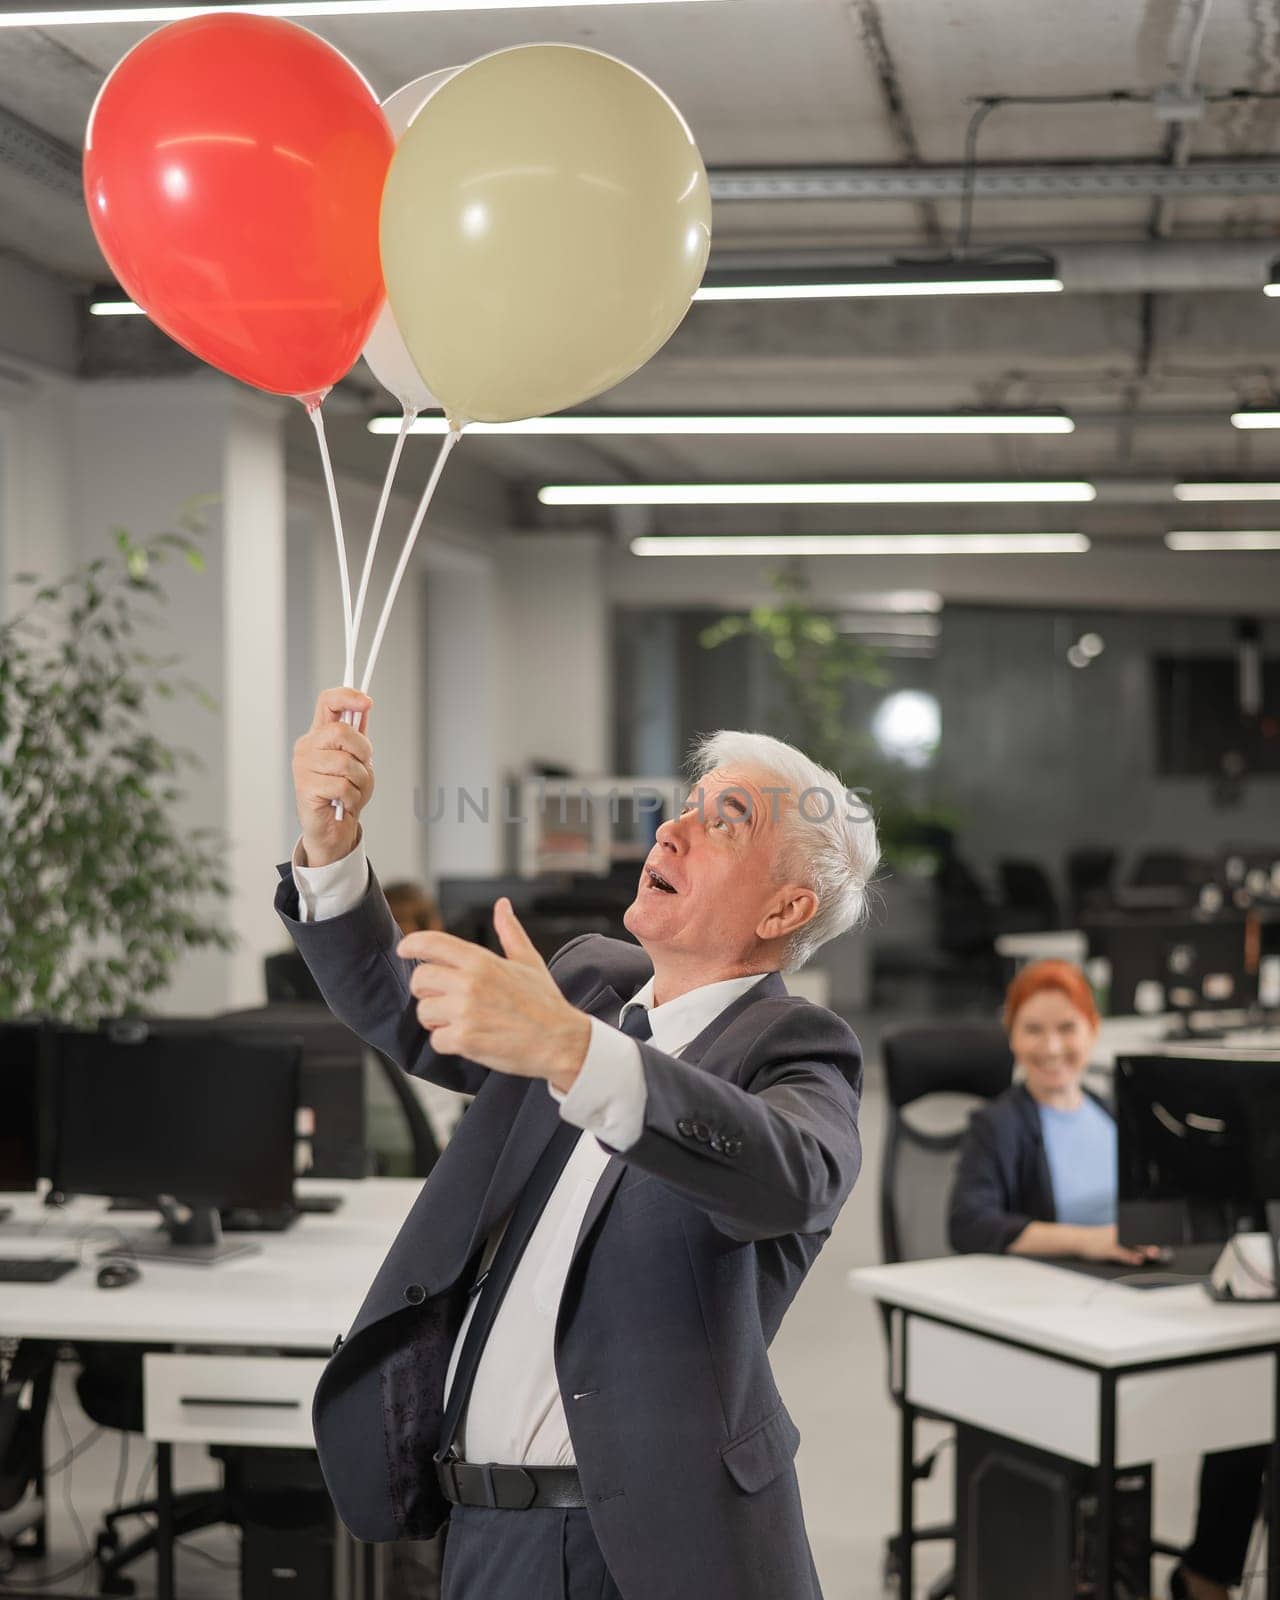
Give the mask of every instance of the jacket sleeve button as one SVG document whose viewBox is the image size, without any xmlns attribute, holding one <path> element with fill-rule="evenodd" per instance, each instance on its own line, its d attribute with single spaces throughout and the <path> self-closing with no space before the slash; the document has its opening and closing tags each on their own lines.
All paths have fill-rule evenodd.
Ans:
<svg viewBox="0 0 1280 1600">
<path fill-rule="evenodd" d="M 426 1299 L 426 1290 L 421 1284 L 411 1283 L 404 1288 L 404 1298 L 410 1305 L 421 1305 Z"/>
<path fill-rule="evenodd" d="M 697 1141 L 704 1144 L 709 1142 L 711 1135 L 710 1130 L 705 1123 L 696 1120 L 692 1125 L 692 1129 L 693 1135 Z"/>
<path fill-rule="evenodd" d="M 688 1119 L 681 1118 L 676 1124 L 678 1133 L 683 1137 L 690 1138 L 694 1136 L 694 1124 Z"/>
</svg>

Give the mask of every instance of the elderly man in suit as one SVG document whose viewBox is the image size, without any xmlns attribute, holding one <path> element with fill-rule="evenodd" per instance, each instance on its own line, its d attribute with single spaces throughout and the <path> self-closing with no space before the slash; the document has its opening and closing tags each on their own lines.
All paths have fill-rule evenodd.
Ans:
<svg viewBox="0 0 1280 1600">
<path fill-rule="evenodd" d="M 767 1350 L 859 1173 L 860 1046 L 839 1017 L 787 992 L 780 976 L 860 919 L 878 850 L 867 809 L 796 748 L 758 734 L 720 732 L 701 744 L 686 809 L 661 824 L 624 922 L 637 944 L 587 934 L 543 962 L 504 899 L 493 915 L 505 958 L 437 931 L 400 935 L 364 851 L 360 818 L 373 792 L 368 696 L 340 688 L 324 692 L 292 761 L 302 835 L 278 882 L 276 907 L 335 1014 L 409 1072 L 476 1097 L 417 1200 L 317 1388 L 313 1422 L 325 1477 L 343 1521 L 363 1540 L 430 1537 L 447 1518 L 444 1600 L 820 1600 L 793 1464 L 800 1437 L 775 1387 Z"/>
</svg>

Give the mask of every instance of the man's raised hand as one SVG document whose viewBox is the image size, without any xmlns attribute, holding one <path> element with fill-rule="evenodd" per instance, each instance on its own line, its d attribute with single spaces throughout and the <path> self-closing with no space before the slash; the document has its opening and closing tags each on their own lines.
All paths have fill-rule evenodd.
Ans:
<svg viewBox="0 0 1280 1600">
<path fill-rule="evenodd" d="M 372 746 L 365 732 L 372 698 L 351 688 L 339 687 L 323 691 L 318 697 L 311 728 L 294 743 L 292 767 L 298 817 L 302 828 L 305 866 L 324 866 L 349 854 L 360 838 L 359 816 L 373 794 Z M 347 710 L 361 714 L 354 726 L 341 721 Z M 345 813 L 339 822 L 332 801 L 341 800 Z"/>
</svg>

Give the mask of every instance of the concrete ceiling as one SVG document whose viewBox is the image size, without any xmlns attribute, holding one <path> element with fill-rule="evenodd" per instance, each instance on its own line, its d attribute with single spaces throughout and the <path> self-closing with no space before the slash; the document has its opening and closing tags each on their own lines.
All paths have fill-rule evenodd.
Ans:
<svg viewBox="0 0 1280 1600">
<path fill-rule="evenodd" d="M 979 171 L 1012 164 L 1026 173 L 1088 163 L 1188 167 L 1207 161 L 1280 167 L 1280 10 L 1259 0 L 872 0 L 720 0 L 719 4 L 591 7 L 345 18 L 315 24 L 385 95 L 410 78 L 510 44 L 557 38 L 613 52 L 652 76 L 686 113 L 713 174 L 746 168 L 885 167 L 902 174 L 961 165 L 977 100 L 1014 96 L 983 116 L 974 152 Z M 1016 299 L 698 305 L 661 355 L 597 404 L 603 410 L 860 410 L 1062 406 L 1079 419 L 1074 436 L 1018 439 L 476 440 L 465 443 L 470 462 L 502 479 L 516 518 L 531 527 L 607 524 L 607 514 L 540 511 L 533 493 L 545 481 L 1042 477 L 1155 478 L 1280 475 L 1279 436 L 1232 430 L 1226 415 L 1235 405 L 1271 401 L 1280 387 L 1280 304 L 1251 289 L 1221 290 L 1210 280 L 1201 290 L 1088 292 Z M 1153 242 L 1280 240 L 1280 180 L 1274 193 L 1155 200 L 1141 191 L 1083 198 L 978 198 L 972 216 L 971 248 Z M 717 201 L 714 246 L 720 265 L 751 254 L 781 261 L 812 250 L 845 261 L 952 249 L 962 221 L 955 199 Z M 0 30 L 0 108 L 74 153 L 103 75 L 147 30 L 133 25 Z M 0 249 L 79 289 L 106 276 L 72 182 L 0 159 Z M 667 509 L 644 521 L 671 531 L 1064 527 L 1061 511 L 1012 508 L 940 516 L 936 510 L 723 513 Z M 362 431 L 376 392 L 363 368 L 330 425 L 336 452 L 350 469 L 378 479 L 389 443 Z M 1158 503 L 1076 508 L 1069 525 L 1105 537 L 1158 539 L 1177 508 Z M 157 359 L 155 335 L 134 324 L 80 342 L 85 371 L 144 370 Z M 1207 93 L 1201 117 L 1183 126 L 1160 119 L 1149 98 L 1182 79 Z M 1260 525 L 1267 508 L 1198 506 L 1198 525 Z M 1133 98 L 1025 105 L 1018 98 L 1117 94 Z M 409 468 L 423 473 L 430 441 L 416 440 Z M 309 462 L 309 429 L 298 419 L 297 461 Z"/>
</svg>

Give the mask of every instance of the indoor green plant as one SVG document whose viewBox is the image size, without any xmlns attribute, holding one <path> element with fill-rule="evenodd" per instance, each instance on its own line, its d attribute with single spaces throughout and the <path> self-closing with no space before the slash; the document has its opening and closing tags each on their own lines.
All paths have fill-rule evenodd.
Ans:
<svg viewBox="0 0 1280 1600">
<path fill-rule="evenodd" d="M 197 571 L 204 569 L 194 511 L 172 530 L 136 544 L 125 530 L 114 530 L 115 554 L 94 559 L 57 582 L 43 583 L 35 574 L 18 574 L 15 582 L 35 586 L 31 602 L 0 629 L 0 1017 L 41 1016 L 79 1024 L 136 1009 L 166 984 L 183 949 L 211 944 L 230 950 L 235 936 L 208 913 L 208 896 L 225 897 L 225 845 L 216 829 L 177 828 L 173 805 L 183 797 L 178 768 L 202 765 L 191 751 L 166 745 L 149 728 L 153 699 L 189 693 L 212 711 L 217 706 L 196 683 L 170 675 L 180 656 L 153 656 L 137 646 L 166 597 L 153 569 L 178 553 Z"/>
</svg>

